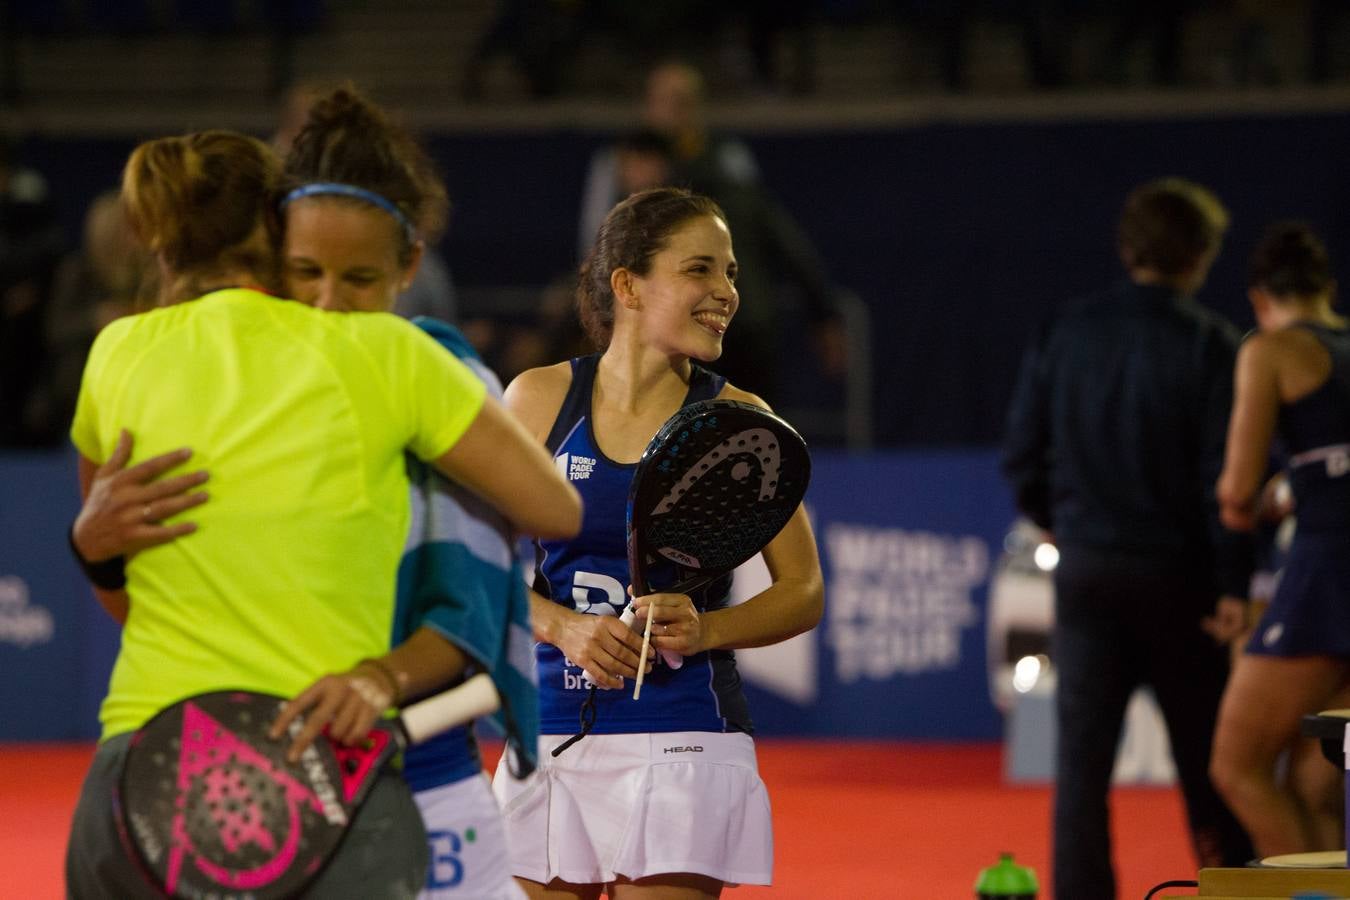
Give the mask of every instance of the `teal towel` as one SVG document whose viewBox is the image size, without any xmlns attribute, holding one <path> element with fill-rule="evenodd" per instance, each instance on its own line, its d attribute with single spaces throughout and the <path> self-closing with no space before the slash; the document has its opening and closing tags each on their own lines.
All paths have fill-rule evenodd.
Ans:
<svg viewBox="0 0 1350 900">
<path fill-rule="evenodd" d="M 527 588 L 514 535 L 503 517 L 477 497 L 428 466 L 409 457 L 409 473 L 412 484 L 412 525 L 398 577 L 400 609 L 422 611 L 414 626 L 432 626 L 461 649 L 492 678 L 502 699 L 502 707 L 490 720 L 514 753 L 518 776 L 535 768 L 539 718 L 537 681 Z M 502 391 L 499 378 L 485 366 L 460 331 L 435 319 L 420 316 L 412 321 L 472 368 L 487 383 L 490 393 L 500 399 Z"/>
</svg>

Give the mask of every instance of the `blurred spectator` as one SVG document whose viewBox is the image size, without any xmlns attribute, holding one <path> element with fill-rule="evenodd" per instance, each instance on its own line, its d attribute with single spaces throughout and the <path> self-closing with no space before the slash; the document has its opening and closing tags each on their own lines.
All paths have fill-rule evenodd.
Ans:
<svg viewBox="0 0 1350 900">
<path fill-rule="evenodd" d="M 831 379 L 843 378 L 846 344 L 822 261 L 805 232 L 759 181 L 757 165 L 748 146 L 736 137 L 715 134 L 707 127 L 704 82 L 699 72 L 687 63 L 668 62 L 655 67 L 648 77 L 642 113 L 643 126 L 593 155 L 584 192 L 579 245 L 587 249 L 610 207 L 635 191 L 670 183 L 687 187 L 716 199 L 726 213 L 739 265 L 738 287 L 741 301 L 733 326 L 740 337 L 727 343 L 723 357 L 712 367 L 742 388 L 772 397 L 778 396 L 783 326 L 799 317 L 809 325 L 822 372 Z"/>
<path fill-rule="evenodd" d="M 677 184 L 702 185 L 714 182 L 735 184 L 752 183 L 758 180 L 758 167 L 748 146 L 738 138 L 714 134 L 707 125 L 704 80 L 697 69 L 683 62 L 671 61 L 656 65 L 648 74 L 640 114 L 642 126 L 665 136 L 670 143 L 673 154 L 672 177 Z M 600 149 L 592 156 L 584 186 L 578 240 L 579 257 L 587 252 L 600 225 L 611 208 L 630 193 L 620 182 L 617 157 L 619 144 Z"/>
<path fill-rule="evenodd" d="M 735 136 L 713 133 L 707 123 L 707 100 L 705 80 L 697 68 L 677 60 L 657 65 L 648 75 L 642 111 L 644 123 L 668 136 L 673 141 L 677 176 L 693 181 L 724 180 L 740 184 L 753 183 L 759 179 L 758 167 L 748 146 Z"/>
<path fill-rule="evenodd" d="M 1129 56 L 1141 39 L 1148 44 L 1151 80 L 1159 85 L 1174 86 L 1181 82 L 1182 26 L 1193 5 L 1192 0 L 1138 0 L 1134 2 L 1111 7 L 1116 11 L 1102 64 L 1101 78 L 1111 84 L 1125 84 L 1129 79 Z"/>
<path fill-rule="evenodd" d="M 1019 28 L 1031 82 L 1040 89 L 1058 87 L 1064 83 L 1064 57 L 1067 51 L 1067 26 L 1063 6 L 1064 0 L 1030 0 L 1009 4 L 982 3 L 975 0 L 892 0 L 893 13 L 901 22 L 913 25 L 938 48 L 940 73 L 943 86 L 951 91 L 962 92 L 970 88 L 967 61 L 970 32 L 978 14 L 992 12 L 991 7 L 1008 8 L 1007 14 L 1015 20 Z"/>
<path fill-rule="evenodd" d="M 970 0 L 956 0 L 934 3 L 911 0 L 895 0 L 896 14 L 901 22 L 915 27 L 925 40 L 936 47 L 939 55 L 939 72 L 943 86 L 950 91 L 958 92 L 965 91 L 969 86 L 966 68 L 966 46 L 970 20 Z"/>
<path fill-rule="evenodd" d="M 739 265 L 738 288 L 741 301 L 734 326 L 741 336 L 728 344 L 715 368 L 739 386 L 772 397 L 781 396 L 782 327 L 799 315 L 808 325 L 824 376 L 841 380 L 845 363 L 843 328 L 834 308 L 824 264 L 804 230 L 759 180 L 758 167 L 748 146 L 736 137 L 715 134 L 707 128 L 703 80 L 694 68 L 676 63 L 657 67 L 649 80 L 645 112 L 647 122 L 673 139 L 672 181 L 715 198 L 726 213 Z"/>
<path fill-rule="evenodd" d="M 1275 63 L 1271 30 L 1276 21 L 1284 11 L 1282 3 L 1272 3 L 1267 0 L 1238 0 L 1234 3 L 1235 27 L 1235 43 L 1232 59 L 1232 77 L 1237 84 L 1245 86 L 1251 85 L 1270 86 L 1278 84 L 1281 79 Z"/>
<path fill-rule="evenodd" d="M 809 237 L 782 205 L 759 185 L 715 182 L 705 183 L 689 182 L 692 188 L 716 199 L 726 215 L 734 240 L 734 250 L 739 266 L 737 286 L 741 301 L 732 326 L 738 338 L 725 344 L 723 356 L 710 366 L 739 386 L 765 396 L 771 403 L 791 392 L 783 380 L 800 362 L 786 363 L 785 329 L 792 325 L 808 327 L 810 344 L 818 359 L 820 373 L 833 381 L 842 381 L 846 364 L 846 341 L 841 321 L 836 311 L 824 264 Z"/>
<path fill-rule="evenodd" d="M 490 61 L 499 56 L 509 56 L 525 80 L 529 95 L 538 100 L 558 95 L 563 86 L 566 68 L 580 43 L 585 27 L 588 3 L 584 0 L 499 0 L 495 17 L 474 45 L 464 71 L 462 91 L 466 100 L 474 101 L 483 99 L 485 71 Z"/>
<path fill-rule="evenodd" d="M 528 320 L 500 315 L 479 317 L 463 323 L 463 330 L 488 365 L 507 383 L 522 371 L 595 352 L 579 323 L 575 302 L 577 271 L 573 269 L 556 276 L 541 292 Z M 625 197 L 634 192 L 670 184 L 674 162 L 673 144 L 664 134 L 649 128 L 639 128 L 621 136 L 603 152 L 612 160 L 618 196 Z"/>
<path fill-rule="evenodd" d="M 755 86 L 762 91 L 776 92 L 784 88 L 794 95 L 806 95 L 814 89 L 815 51 L 811 26 L 814 4 L 807 0 L 739 0 L 736 4 L 744 18 L 747 45 L 753 66 Z M 780 58 L 785 47 L 790 51 L 792 66 L 785 76 L 780 70 Z"/>
<path fill-rule="evenodd" d="M 1230 323 L 1191 300 L 1205 282 L 1228 225 L 1228 213 L 1212 192 L 1191 182 L 1169 177 L 1131 191 L 1119 220 L 1116 245 L 1127 279 L 1066 306 L 1029 346 L 1010 404 L 1003 464 L 1021 511 L 1051 534 L 1061 553 L 1054 574 L 1055 600 L 1052 656 L 1057 672 L 1053 876 L 1056 898 L 1115 898 L 1108 796 L 1126 705 L 1138 686 L 1151 686 L 1165 717 L 1196 856 L 1202 867 L 1245 865 L 1252 857 L 1252 845 L 1209 779 L 1209 752 L 1230 660 L 1222 644 L 1240 629 L 1251 570 L 1250 540 L 1221 526 L 1213 487 L 1222 462 L 1238 337 Z"/>
<path fill-rule="evenodd" d="M 569 272 L 552 280 L 541 292 L 533 321 L 528 324 L 510 323 L 498 328 L 498 343 L 494 349 L 493 366 L 507 382 L 526 369 L 592 353 L 597 351 L 582 329 L 576 306 L 577 274 Z"/>
<path fill-rule="evenodd" d="M 612 207 L 635 191 L 672 183 L 675 179 L 678 162 L 675 138 L 666 131 L 649 125 L 643 125 L 618 137 L 613 143 L 597 151 L 592 157 L 583 189 L 583 202 L 578 237 L 578 248 L 582 256 L 588 252 L 600 225 Z"/>
<path fill-rule="evenodd" d="M 0 446 L 29 446 L 39 443 L 42 436 L 29 432 L 23 415 L 38 381 L 43 360 L 44 326 L 54 273 L 62 251 L 62 237 L 53 207 L 49 202 L 45 180 L 37 172 L 14 164 L 10 142 L 0 135 Z"/>
<path fill-rule="evenodd" d="M 1335 37 L 1337 27 L 1343 25 L 1350 12 L 1344 0 L 1311 0 L 1307 18 L 1308 58 L 1308 77 L 1313 84 L 1322 84 L 1343 73 L 1344 59 L 1340 59 L 1342 68 L 1338 69 L 1334 64 L 1337 59 Z"/>
<path fill-rule="evenodd" d="M 148 253 L 138 241 L 125 216 L 118 190 L 101 193 L 90 205 L 84 221 L 83 245 L 80 250 L 67 255 L 58 267 L 45 320 L 46 350 L 39 381 L 27 402 L 24 418 L 28 434 L 45 443 L 58 444 L 64 442 L 72 419 L 86 357 L 96 335 L 109 322 L 150 305 L 141 298 L 153 297 L 152 270 Z"/>
</svg>

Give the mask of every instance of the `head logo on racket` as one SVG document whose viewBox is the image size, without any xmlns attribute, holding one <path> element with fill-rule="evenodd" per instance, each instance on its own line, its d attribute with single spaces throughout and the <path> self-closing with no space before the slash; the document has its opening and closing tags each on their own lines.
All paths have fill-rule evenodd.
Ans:
<svg viewBox="0 0 1350 900">
<path fill-rule="evenodd" d="M 658 503 L 652 514 L 660 515 L 671 511 L 680 497 L 710 471 L 715 471 L 718 464 L 731 463 L 730 477 L 737 482 L 743 481 L 753 470 L 751 462 L 737 457 L 749 455 L 759 464 L 759 489 L 761 501 L 771 500 L 777 494 L 780 457 L 779 445 L 774 435 L 765 428 L 752 428 L 727 438 L 697 461 Z M 672 467 L 669 460 L 664 460 L 667 471 Z"/>
<path fill-rule="evenodd" d="M 690 404 L 672 416 L 651 441 L 636 470 L 630 492 L 627 523 L 630 575 L 635 593 L 648 593 L 696 578 L 703 583 L 727 573 L 762 550 L 791 518 L 803 499 L 810 474 L 810 457 L 803 439 L 785 420 L 760 407 L 732 400 L 710 400 Z M 659 558 L 675 564 L 681 571 L 651 578 L 651 562 Z"/>
</svg>

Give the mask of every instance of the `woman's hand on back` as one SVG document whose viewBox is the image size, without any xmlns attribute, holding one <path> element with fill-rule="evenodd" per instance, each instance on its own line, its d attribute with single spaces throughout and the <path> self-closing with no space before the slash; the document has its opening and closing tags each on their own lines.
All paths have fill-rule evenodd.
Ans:
<svg viewBox="0 0 1350 900">
<path fill-rule="evenodd" d="M 192 455 L 192 450 L 185 448 L 153 457 L 127 469 L 133 446 L 132 434 L 123 429 L 117 445 L 108 460 L 87 474 L 84 504 L 74 524 L 73 540 L 82 557 L 89 562 L 99 562 L 170 542 L 197 530 L 194 522 L 163 524 L 164 520 L 205 503 L 209 495 L 196 489 L 210 477 L 202 470 L 166 477 L 167 473 L 185 463 Z"/>
</svg>

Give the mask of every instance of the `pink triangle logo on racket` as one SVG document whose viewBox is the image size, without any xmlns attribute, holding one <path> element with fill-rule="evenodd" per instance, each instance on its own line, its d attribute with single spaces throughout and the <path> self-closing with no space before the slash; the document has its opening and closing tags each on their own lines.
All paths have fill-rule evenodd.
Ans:
<svg viewBox="0 0 1350 900">
<path fill-rule="evenodd" d="M 191 855 L 193 864 L 205 875 L 221 885 L 247 890 L 265 887 L 284 875 L 294 864 L 299 851 L 302 804 L 331 821 L 335 812 L 342 817 L 338 824 L 345 824 L 346 815 L 336 803 L 324 804 L 316 792 L 279 767 L 192 702 L 186 702 L 183 711 L 176 808 L 172 825 L 172 842 L 164 884 L 171 895 L 178 885 L 185 857 Z M 272 855 L 265 863 L 238 871 L 206 860 L 195 848 L 187 822 L 188 798 L 195 785 L 199 784 L 222 845 L 231 853 L 251 844 Z M 281 789 L 287 808 L 288 826 L 280 845 L 265 825 L 262 807 L 239 773 L 240 765 L 259 771 Z"/>
</svg>

